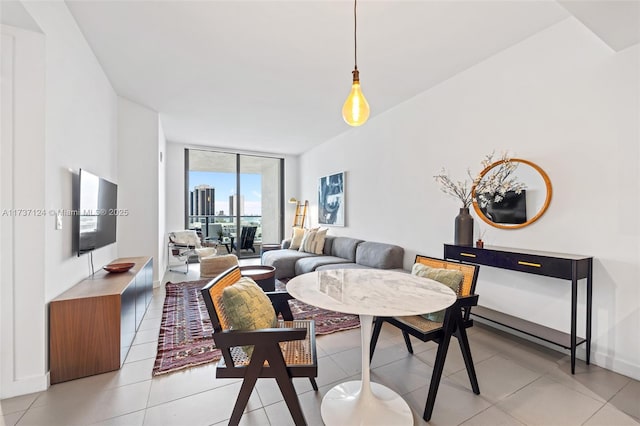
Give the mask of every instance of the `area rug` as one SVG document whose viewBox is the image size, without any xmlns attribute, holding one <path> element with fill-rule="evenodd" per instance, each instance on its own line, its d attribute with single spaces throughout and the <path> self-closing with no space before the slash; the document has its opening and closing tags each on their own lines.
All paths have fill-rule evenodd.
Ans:
<svg viewBox="0 0 640 426">
<path fill-rule="evenodd" d="M 157 354 L 152 372 L 154 376 L 216 361 L 221 358 L 221 351 L 215 348 L 212 337 L 213 328 L 200 290 L 209 280 L 173 283 L 166 282 L 166 293 L 158 341 Z"/>
<path fill-rule="evenodd" d="M 176 283 L 166 282 L 166 294 L 158 342 L 157 354 L 152 374 L 156 376 L 219 360 L 221 356 L 220 350 L 216 349 L 212 337 L 212 325 L 202 298 L 200 290 L 209 280 L 193 281 Z M 322 335 L 359 327 L 359 316 L 330 311 L 312 306 L 296 300 L 289 301 L 294 318 L 300 320 L 314 319 L 316 326 L 316 335 Z M 284 290 L 287 279 L 282 281 L 286 282 L 276 281 L 276 290 Z"/>
</svg>

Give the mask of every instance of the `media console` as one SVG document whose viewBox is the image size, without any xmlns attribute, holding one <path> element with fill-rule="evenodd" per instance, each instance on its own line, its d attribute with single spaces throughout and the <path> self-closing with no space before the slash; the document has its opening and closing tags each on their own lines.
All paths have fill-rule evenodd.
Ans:
<svg viewBox="0 0 640 426">
<path fill-rule="evenodd" d="M 581 344 L 586 343 L 586 364 L 590 363 L 592 319 L 592 279 L 593 257 L 541 251 L 526 250 L 500 247 L 490 247 L 478 248 L 444 244 L 444 258 L 510 270 L 569 280 L 571 281 L 571 293 L 570 334 L 566 333 L 510 315 L 481 306 L 474 307 L 470 314 L 518 331 L 570 350 L 571 356 L 571 373 L 575 374 L 576 347 Z M 578 282 L 582 279 L 586 279 L 586 325 L 584 338 L 577 337 L 577 314 Z"/>
<path fill-rule="evenodd" d="M 129 271 L 121 273 L 108 273 L 102 269 L 94 275 L 80 282 L 51 301 L 49 305 L 49 344 L 50 380 L 52 384 L 119 369 L 124 361 L 152 297 L 153 289 L 153 261 L 151 257 L 118 258 L 114 263 L 132 262 L 136 265 Z"/>
</svg>

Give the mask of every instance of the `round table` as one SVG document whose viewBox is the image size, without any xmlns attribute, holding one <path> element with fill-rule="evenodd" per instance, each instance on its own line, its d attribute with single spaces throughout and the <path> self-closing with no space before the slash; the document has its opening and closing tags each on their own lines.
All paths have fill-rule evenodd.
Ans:
<svg viewBox="0 0 640 426">
<path fill-rule="evenodd" d="M 413 425 L 413 417 L 408 404 L 394 391 L 380 384 L 370 382 L 370 369 L 369 350 L 374 316 L 405 316 L 435 312 L 451 306 L 456 301 L 456 294 L 448 287 L 436 281 L 401 272 L 373 269 L 340 269 L 308 273 L 291 279 L 287 284 L 287 291 L 295 298 L 307 304 L 334 311 L 359 315 L 361 327 L 362 357 L 362 380 L 339 384 L 333 388 L 324 396 L 321 407 L 322 420 L 328 425 L 376 424 Z"/>
<path fill-rule="evenodd" d="M 246 266 L 240 266 L 241 275 L 243 276 L 252 278 L 265 292 L 275 291 L 275 267 L 271 266 L 263 265 L 250 265 Z"/>
</svg>

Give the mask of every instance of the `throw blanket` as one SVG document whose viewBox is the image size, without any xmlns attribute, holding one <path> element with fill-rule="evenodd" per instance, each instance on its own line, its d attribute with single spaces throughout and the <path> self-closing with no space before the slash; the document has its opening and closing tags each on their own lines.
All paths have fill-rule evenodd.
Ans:
<svg viewBox="0 0 640 426">
<path fill-rule="evenodd" d="M 181 231 L 175 231 L 170 233 L 169 236 L 170 241 L 176 244 L 190 246 L 194 247 L 199 248 L 201 247 L 200 240 L 195 230 L 183 230 Z"/>
</svg>

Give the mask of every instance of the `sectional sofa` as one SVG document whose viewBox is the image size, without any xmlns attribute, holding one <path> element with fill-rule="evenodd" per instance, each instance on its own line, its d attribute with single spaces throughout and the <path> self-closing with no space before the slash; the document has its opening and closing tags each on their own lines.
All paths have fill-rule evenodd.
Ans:
<svg viewBox="0 0 640 426">
<path fill-rule="evenodd" d="M 342 268 L 364 268 L 395 269 L 402 270 L 403 264 L 404 248 L 395 245 L 383 243 L 366 241 L 348 237 L 326 236 L 321 256 L 320 255 L 287 248 L 291 245 L 289 240 L 283 241 L 283 248 L 279 250 L 272 250 L 262 253 L 262 264 L 276 267 L 276 279 L 295 277 L 294 276 L 318 270 Z"/>
</svg>

